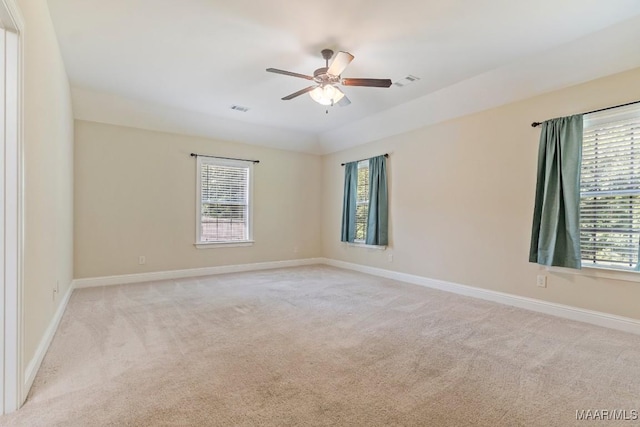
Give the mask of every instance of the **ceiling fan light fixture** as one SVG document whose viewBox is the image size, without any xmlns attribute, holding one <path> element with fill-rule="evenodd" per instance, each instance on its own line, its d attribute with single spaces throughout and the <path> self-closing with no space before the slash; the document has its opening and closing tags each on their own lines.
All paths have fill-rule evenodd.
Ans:
<svg viewBox="0 0 640 427">
<path fill-rule="evenodd" d="M 318 86 L 309 93 L 312 99 L 319 104 L 327 106 L 334 105 L 344 97 L 344 93 L 337 88 L 330 84 L 322 86 Z"/>
</svg>

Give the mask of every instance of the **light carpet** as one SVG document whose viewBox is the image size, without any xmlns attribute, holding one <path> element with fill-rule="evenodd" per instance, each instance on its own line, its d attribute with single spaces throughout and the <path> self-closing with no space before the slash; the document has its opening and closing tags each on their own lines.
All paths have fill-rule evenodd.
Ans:
<svg viewBox="0 0 640 427">
<path fill-rule="evenodd" d="M 393 425 L 416 426 L 509 426 L 637 425 L 638 421 L 577 421 L 576 410 L 620 410 L 629 419 L 640 406 L 640 337 L 507 306 L 325 266 L 305 267 L 76 290 L 39 372 L 25 406 L 16 413 L 0 418 L 2 426 L 129 426 L 184 425 L 205 426 L 283 426 L 316 425 L 365 426 Z"/>
</svg>

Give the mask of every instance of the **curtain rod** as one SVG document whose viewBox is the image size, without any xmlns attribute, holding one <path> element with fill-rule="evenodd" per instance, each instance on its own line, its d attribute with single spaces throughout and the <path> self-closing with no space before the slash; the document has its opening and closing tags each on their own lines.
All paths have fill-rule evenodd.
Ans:
<svg viewBox="0 0 640 427">
<path fill-rule="evenodd" d="M 364 158 L 366 159 L 362 159 L 354 161 L 355 162 L 359 162 L 364 160 L 368 160 L 370 158 Z M 388 158 L 390 154 L 386 153 L 382 155 L 387 158 Z M 346 163 L 341 163 L 341 166 L 345 166 Z M 372 156 L 375 157 L 377 156 Z"/>
<path fill-rule="evenodd" d="M 245 161 L 249 162 L 258 163 L 261 161 L 257 160 L 253 160 L 236 158 L 224 157 L 208 155 L 199 154 L 195 153 L 191 153 L 190 156 L 195 157 L 205 157 L 222 159 L 231 160 Z"/>
<path fill-rule="evenodd" d="M 585 115 L 595 113 L 612 109 L 627 106 L 636 104 L 640 103 L 640 100 L 639 100 L 627 103 L 608 107 L 595 110 L 583 113 L 581 114 Z M 533 127 L 536 127 L 542 124 L 542 122 L 534 122 L 530 125 Z"/>
</svg>

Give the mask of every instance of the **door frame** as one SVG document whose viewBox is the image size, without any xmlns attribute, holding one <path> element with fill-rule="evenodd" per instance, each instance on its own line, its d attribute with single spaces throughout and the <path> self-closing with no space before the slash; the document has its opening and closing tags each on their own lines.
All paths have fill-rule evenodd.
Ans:
<svg viewBox="0 0 640 427">
<path fill-rule="evenodd" d="M 0 0 L 0 25 L 2 32 L 2 52 L 3 57 L 0 83 L 3 87 L 0 111 L 2 149 L 0 172 L 0 220 L 0 280 L 4 284 L 0 302 L 0 324 L 3 333 L 0 345 L 0 414 L 12 412 L 18 409 L 24 401 L 22 357 L 23 341 L 23 285 L 24 199 L 23 195 L 24 187 L 23 142 L 24 135 L 23 118 L 24 20 L 14 0 Z"/>
</svg>

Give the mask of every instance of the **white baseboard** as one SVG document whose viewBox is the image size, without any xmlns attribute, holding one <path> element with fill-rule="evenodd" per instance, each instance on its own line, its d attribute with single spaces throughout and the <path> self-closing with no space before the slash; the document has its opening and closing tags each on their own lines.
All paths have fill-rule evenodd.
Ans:
<svg viewBox="0 0 640 427">
<path fill-rule="evenodd" d="M 551 302 L 485 289 L 404 273 L 324 258 L 322 262 L 327 265 L 351 270 L 400 281 L 454 293 L 508 305 L 555 316 L 640 335 L 640 320 Z"/>
<path fill-rule="evenodd" d="M 184 278 L 240 272 L 271 269 L 292 267 L 319 264 L 323 264 L 323 259 L 319 258 L 308 258 L 292 260 L 267 262 L 200 268 L 132 274 L 77 279 L 72 282 L 75 289 L 82 288 L 113 285 L 136 283 Z"/>
<path fill-rule="evenodd" d="M 24 380 L 20 405 L 25 401 L 33 383 L 36 375 L 54 337 L 72 294 L 74 287 L 72 283 L 68 288 L 63 298 L 60 302 L 56 311 L 52 319 L 39 344 L 33 357 L 29 363 L 25 371 Z"/>
</svg>

